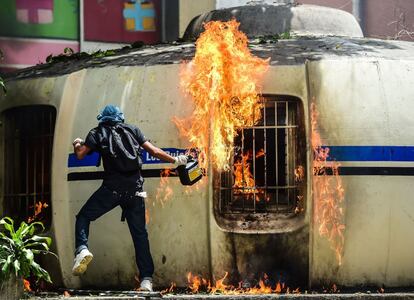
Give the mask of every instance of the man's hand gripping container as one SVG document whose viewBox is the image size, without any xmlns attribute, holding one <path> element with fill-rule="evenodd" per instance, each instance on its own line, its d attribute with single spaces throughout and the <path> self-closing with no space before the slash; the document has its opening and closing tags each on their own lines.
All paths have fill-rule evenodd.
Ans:
<svg viewBox="0 0 414 300">
<path fill-rule="evenodd" d="M 194 158 L 190 156 L 189 155 L 187 164 L 185 165 L 178 166 L 176 169 L 179 175 L 180 180 L 181 184 L 186 185 L 192 185 L 200 180 L 203 176 L 201 168 L 199 167 L 198 160 Z"/>
</svg>

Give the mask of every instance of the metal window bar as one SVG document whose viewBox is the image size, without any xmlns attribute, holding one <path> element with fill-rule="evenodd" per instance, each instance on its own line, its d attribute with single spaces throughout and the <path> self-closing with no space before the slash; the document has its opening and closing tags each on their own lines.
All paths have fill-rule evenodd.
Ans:
<svg viewBox="0 0 414 300">
<path fill-rule="evenodd" d="M 56 112 L 54 108 L 49 106 L 25 106 L 7 110 L 3 113 L 4 127 L 4 157 L 5 161 L 4 178 L 4 202 L 5 214 L 9 215 L 18 220 L 26 221 L 35 214 L 36 204 L 40 201 L 49 205 L 48 209 L 39 215 L 40 219 L 46 226 L 50 226 L 51 216 L 51 162 L 54 128 L 56 116 Z"/>
<path fill-rule="evenodd" d="M 289 213 L 294 211 L 296 204 L 297 187 L 293 178 L 296 162 L 298 118 L 298 102 L 293 100 L 285 100 L 279 97 L 270 97 L 264 100 L 262 111 L 262 120 L 254 126 L 240 129 L 241 140 L 239 146 L 235 140 L 234 158 L 231 170 L 221 174 L 219 208 L 221 214 L 246 213 Z M 256 181 L 259 176 L 264 179 L 262 185 L 249 186 L 235 187 L 234 177 L 236 157 L 240 157 L 243 171 L 246 167 L 243 158 L 247 153 L 251 153 L 250 161 L 251 173 Z M 256 145 L 263 145 L 264 159 L 264 167 L 259 167 L 256 161 Z M 246 140 L 246 132 L 251 137 L 251 141 Z M 244 183 L 247 179 L 242 171 L 242 179 Z M 263 135 L 258 134 L 259 130 L 263 130 Z M 269 143 L 269 139 L 274 139 L 274 143 Z M 273 181 L 267 182 L 272 175 Z M 240 147 L 240 153 L 236 150 Z"/>
<path fill-rule="evenodd" d="M 289 129 L 285 129 L 285 164 L 286 166 L 285 171 L 286 181 L 288 186 L 290 184 L 289 175 L 289 161 L 290 157 L 288 155 L 290 149 L 288 149 L 289 141 L 289 133 L 290 133 Z M 289 123 L 289 107 L 288 102 L 285 102 L 285 111 L 286 125 L 290 124 Z M 287 197 L 287 201 L 289 207 L 290 201 L 289 197 L 290 195 L 290 191 L 291 190 L 287 189 L 288 196 Z"/>
</svg>

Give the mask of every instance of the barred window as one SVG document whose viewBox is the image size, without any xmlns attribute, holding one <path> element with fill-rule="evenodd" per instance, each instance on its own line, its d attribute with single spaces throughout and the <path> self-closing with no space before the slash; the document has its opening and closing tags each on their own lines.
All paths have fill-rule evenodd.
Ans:
<svg viewBox="0 0 414 300">
<path fill-rule="evenodd" d="M 243 214 L 272 214 L 276 215 L 297 213 L 299 209 L 303 209 L 303 203 L 299 203 L 303 199 L 304 173 L 304 166 L 306 154 L 306 145 L 304 137 L 303 109 L 299 98 L 286 96 L 263 96 L 262 119 L 252 127 L 241 128 L 238 135 L 234 141 L 234 148 L 232 169 L 221 173 L 219 181 L 219 197 L 216 209 L 221 216 Z"/>
<path fill-rule="evenodd" d="M 51 167 L 53 136 L 55 124 L 56 112 L 55 107 L 38 105 L 36 106 L 26 106 L 8 109 L 3 114 L 4 144 L 4 196 L 3 203 L 5 214 L 19 220 L 35 220 L 42 221 L 46 226 L 50 225 L 51 217 Z"/>
</svg>

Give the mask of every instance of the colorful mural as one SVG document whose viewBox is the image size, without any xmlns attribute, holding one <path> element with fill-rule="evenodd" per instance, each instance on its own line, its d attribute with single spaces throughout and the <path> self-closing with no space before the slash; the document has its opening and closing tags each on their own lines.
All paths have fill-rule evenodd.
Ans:
<svg viewBox="0 0 414 300">
<path fill-rule="evenodd" d="M 125 26 L 126 30 L 131 31 L 156 31 L 155 17 L 155 13 L 154 6 L 152 2 L 142 2 L 138 1 L 134 3 L 126 2 L 124 4 L 123 16 L 125 20 Z"/>
<path fill-rule="evenodd" d="M 0 63 L 0 70 L 11 70 L 26 67 L 44 62 L 47 56 L 51 54 L 56 55 L 62 53 L 67 46 L 76 51 L 80 51 L 79 19 L 79 0 L 0 0 L 0 48 L 4 54 L 4 59 Z M 160 41 L 161 33 L 161 0 L 83 0 L 84 40 L 94 43 L 129 43 L 137 41 L 142 41 L 148 44 L 153 44 Z"/>
<path fill-rule="evenodd" d="M 160 0 L 150 0 L 109 1 L 102 0 L 98 1 L 84 1 L 84 26 L 85 40 L 90 41 L 124 43 L 129 43 L 139 40 L 149 44 L 159 42 L 160 38 Z"/>
<path fill-rule="evenodd" d="M 3 70 L 11 70 L 26 67 L 44 62 L 47 56 L 51 54 L 56 55 L 62 53 L 65 48 L 69 47 L 77 51 L 79 50 L 79 0 L 1 0 L 0 11 L 0 48 L 4 54 L 4 58 L 1 62 L 0 68 Z"/>
<path fill-rule="evenodd" d="M 79 0 L 1 0 L 0 11 L 0 36 L 17 37 L 50 38 L 77 40 L 79 39 Z"/>
<path fill-rule="evenodd" d="M 35 1 L 25 0 L 16 0 L 16 16 L 18 21 L 22 23 L 44 24 L 53 23 L 53 0 L 39 0 Z"/>
</svg>

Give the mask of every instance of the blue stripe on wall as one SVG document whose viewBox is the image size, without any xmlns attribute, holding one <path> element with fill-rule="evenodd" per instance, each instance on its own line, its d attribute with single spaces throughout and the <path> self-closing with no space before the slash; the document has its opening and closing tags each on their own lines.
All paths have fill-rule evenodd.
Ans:
<svg viewBox="0 0 414 300">
<path fill-rule="evenodd" d="M 343 161 L 379 161 L 410 162 L 414 161 L 414 146 L 324 146 L 330 148 L 328 160 Z"/>
<path fill-rule="evenodd" d="M 98 162 L 99 158 L 99 154 L 95 152 L 92 152 L 94 153 L 88 155 L 82 160 L 78 160 L 75 155 L 74 153 L 70 154 L 69 153 L 68 162 L 68 168 L 75 167 L 96 166 Z M 156 164 L 163 163 L 162 161 L 157 158 L 151 156 L 147 151 L 143 151 L 142 156 L 143 165 L 144 164 Z M 164 151 L 174 157 L 183 154 L 187 151 L 186 149 L 168 148 L 162 148 Z"/>
<path fill-rule="evenodd" d="M 81 160 L 77 159 L 75 154 L 73 153 L 69 154 L 68 161 L 68 167 L 78 167 L 93 166 L 97 166 L 98 161 L 100 157 L 99 153 L 95 152 L 92 152 L 92 153 L 85 156 L 84 159 Z"/>
<path fill-rule="evenodd" d="M 152 156 L 146 151 L 144 150 L 142 154 L 142 158 L 143 164 L 155 164 L 164 163 L 161 160 Z M 177 155 L 185 154 L 187 150 L 186 149 L 168 148 L 162 148 L 163 151 L 174 157 L 179 156 Z"/>
<path fill-rule="evenodd" d="M 323 146 L 324 148 L 328 147 L 330 150 L 328 160 L 343 161 L 351 162 L 352 161 L 375 161 L 414 162 L 414 146 Z M 99 154 L 95 152 L 89 155 L 88 155 L 82 160 L 78 160 L 73 153 L 69 155 L 68 162 L 68 168 L 75 167 L 96 166 L 99 158 Z M 143 153 L 143 164 L 153 164 L 162 163 L 160 160 L 152 157 L 145 151 Z M 185 153 L 186 149 L 168 148 L 163 148 L 163 150 L 173 156 Z"/>
</svg>

